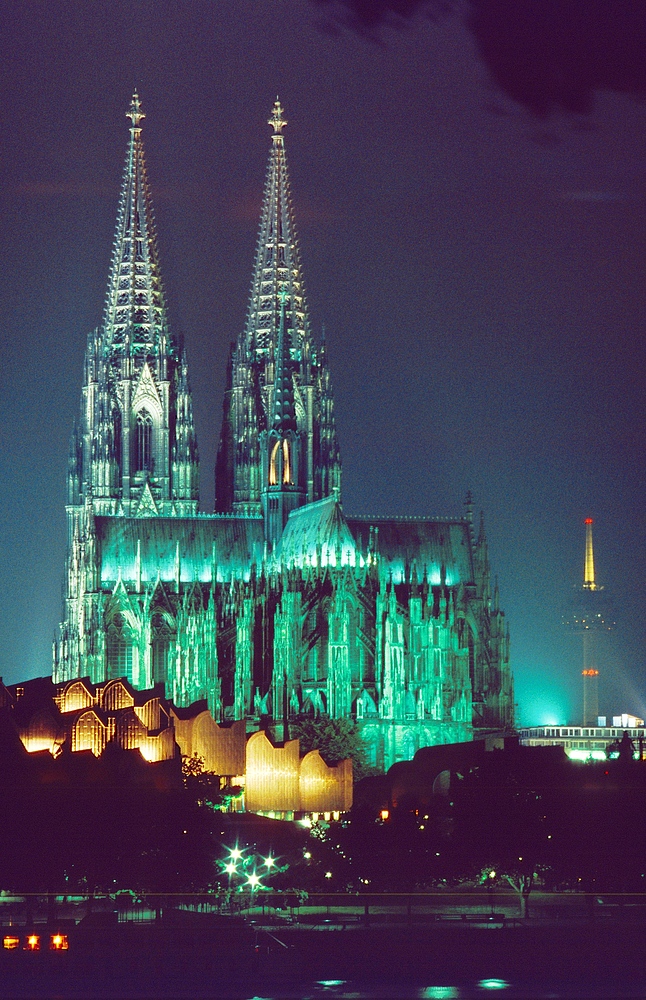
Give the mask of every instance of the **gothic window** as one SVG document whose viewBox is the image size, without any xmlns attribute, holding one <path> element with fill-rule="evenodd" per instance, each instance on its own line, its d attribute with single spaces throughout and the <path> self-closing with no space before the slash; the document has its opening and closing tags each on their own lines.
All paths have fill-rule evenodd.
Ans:
<svg viewBox="0 0 646 1000">
<path fill-rule="evenodd" d="M 158 622 L 154 628 L 151 647 L 152 663 L 152 673 L 153 683 L 166 683 L 169 678 L 169 667 L 171 667 L 172 639 L 170 630 L 166 622 Z"/>
<path fill-rule="evenodd" d="M 291 480 L 290 455 L 288 440 L 284 439 L 282 444 L 283 446 L 283 458 L 284 462 L 283 467 L 283 484 L 290 484 Z"/>
<path fill-rule="evenodd" d="M 276 440 L 271 452 L 269 474 L 269 485 L 277 485 L 277 455 L 279 447 L 279 442 Z"/>
<path fill-rule="evenodd" d="M 106 652 L 107 666 L 106 675 L 108 680 L 122 677 L 126 677 L 132 683 L 133 653 L 133 645 L 130 637 L 124 627 L 123 616 L 118 613 L 108 629 L 106 639 Z"/>
<path fill-rule="evenodd" d="M 153 422 L 152 417 L 147 410 L 143 409 L 138 412 L 136 417 L 135 438 L 135 472 L 153 472 L 153 453 L 152 449 L 153 429 Z"/>
</svg>

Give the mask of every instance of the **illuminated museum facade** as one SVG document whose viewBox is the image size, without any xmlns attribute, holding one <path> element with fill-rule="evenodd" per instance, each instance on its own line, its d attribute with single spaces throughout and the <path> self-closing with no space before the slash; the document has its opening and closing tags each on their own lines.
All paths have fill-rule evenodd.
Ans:
<svg viewBox="0 0 646 1000">
<path fill-rule="evenodd" d="M 181 707 L 205 697 L 215 720 L 245 720 L 248 731 L 302 712 L 357 718 L 374 764 L 384 766 L 411 757 L 420 746 L 470 739 L 475 729 L 498 730 L 514 724 L 508 631 L 490 575 L 484 526 L 474 529 L 471 503 L 456 519 L 348 517 L 341 505 L 341 464 L 327 354 L 310 329 L 291 202 L 283 135 L 285 120 L 278 100 L 271 114 L 272 140 L 246 326 L 230 354 L 216 473 L 216 512 L 198 512 L 198 456 L 186 357 L 168 325 L 141 135 L 142 110 L 136 94 L 129 110 L 131 125 L 103 323 L 88 338 L 80 411 L 72 436 L 68 473 L 68 541 L 63 620 L 54 647 L 54 682 L 88 676 L 94 684 L 124 676 L 137 690 L 163 683 L 168 698 Z"/>
</svg>

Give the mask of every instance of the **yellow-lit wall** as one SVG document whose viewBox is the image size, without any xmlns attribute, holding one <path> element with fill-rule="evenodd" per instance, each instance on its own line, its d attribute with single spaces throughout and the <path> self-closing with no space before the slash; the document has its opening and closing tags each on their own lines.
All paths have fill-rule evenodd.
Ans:
<svg viewBox="0 0 646 1000">
<path fill-rule="evenodd" d="M 328 767 L 322 759 L 318 750 L 307 753 L 300 763 L 300 778 L 299 782 L 300 798 L 300 810 L 306 812 L 345 812 L 351 808 L 353 787 L 352 761 L 347 759 L 332 767 Z"/>
<path fill-rule="evenodd" d="M 217 724 L 209 712 L 205 710 L 191 719 L 180 719 L 172 712 L 175 730 L 175 738 L 182 754 L 190 757 L 196 755 L 203 759 L 205 769 L 221 776 L 236 776 L 244 774 L 245 759 L 246 726 L 244 720 L 238 720 L 228 727 L 222 727 Z"/>
<path fill-rule="evenodd" d="M 252 734 L 247 742 L 245 797 L 246 810 L 253 812 L 347 812 L 352 806 L 352 761 L 346 760 L 334 767 L 328 767 L 317 750 L 311 751 L 301 761 L 298 740 L 289 741 L 284 747 L 274 747 L 263 731 Z"/>
<path fill-rule="evenodd" d="M 299 740 L 288 741 L 283 747 L 274 747 L 263 731 L 251 735 L 247 741 L 246 755 L 245 804 L 247 810 L 253 812 L 294 812 L 300 809 L 299 775 L 300 771 Z"/>
</svg>

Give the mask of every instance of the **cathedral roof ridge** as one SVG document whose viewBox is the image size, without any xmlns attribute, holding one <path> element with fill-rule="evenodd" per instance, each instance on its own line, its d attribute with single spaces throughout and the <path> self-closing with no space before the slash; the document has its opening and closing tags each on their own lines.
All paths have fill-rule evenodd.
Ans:
<svg viewBox="0 0 646 1000">
<path fill-rule="evenodd" d="M 390 522 L 425 522 L 455 524 L 466 524 L 466 518 L 462 516 L 453 516 L 399 515 L 346 514 L 348 520 L 367 522 L 389 521 Z"/>
</svg>

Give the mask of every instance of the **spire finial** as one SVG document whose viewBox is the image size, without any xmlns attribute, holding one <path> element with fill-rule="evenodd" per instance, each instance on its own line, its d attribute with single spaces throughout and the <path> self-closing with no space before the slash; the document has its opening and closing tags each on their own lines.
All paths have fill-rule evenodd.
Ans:
<svg viewBox="0 0 646 1000">
<path fill-rule="evenodd" d="M 130 118 L 132 122 L 132 127 L 137 130 L 140 126 L 140 121 L 146 116 L 141 109 L 141 104 L 139 96 L 136 90 L 134 91 L 129 110 L 125 116 Z"/>
<path fill-rule="evenodd" d="M 278 97 L 277 97 L 272 110 L 270 119 L 267 122 L 274 128 L 274 136 L 282 136 L 282 129 L 286 126 L 287 122 L 283 116 L 284 112 Z"/>
</svg>

